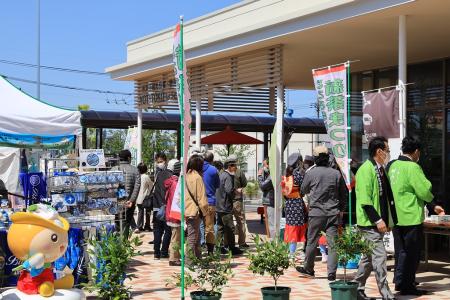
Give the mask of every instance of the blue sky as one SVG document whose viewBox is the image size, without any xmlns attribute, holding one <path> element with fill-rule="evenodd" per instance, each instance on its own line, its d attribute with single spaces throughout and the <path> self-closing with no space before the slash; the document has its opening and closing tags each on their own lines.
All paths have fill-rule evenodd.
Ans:
<svg viewBox="0 0 450 300">
<path fill-rule="evenodd" d="M 41 65 L 103 72 L 105 68 L 126 61 L 126 42 L 160 30 L 175 25 L 180 15 L 184 15 L 186 21 L 238 2 L 234 0 L 191 0 L 187 1 L 179 0 L 154 1 L 136 0 L 121 1 L 93 0 L 62 1 L 57 0 L 41 0 Z M 1 1 L 0 18 L 2 24 L 0 28 L 0 60 L 14 61 L 37 64 L 37 0 Z M 89 104 L 93 110 L 134 110 L 132 96 L 110 95 L 41 86 L 41 99 L 56 105 L 73 108 L 80 104 Z M 131 93 L 133 89 L 132 82 L 119 82 L 111 80 L 108 76 L 98 76 L 51 71 L 41 69 L 41 82 L 93 89 L 127 92 Z M 302 92 L 298 91 L 292 92 L 288 91 L 289 106 L 294 109 L 295 116 L 314 116 L 314 110 L 308 108 L 308 104 L 315 101 L 315 93 L 311 91 Z M 36 69 L 0 63 L 0 74 L 30 80 L 36 80 Z M 31 95 L 36 96 L 36 85 L 12 80 L 12 82 Z"/>
</svg>

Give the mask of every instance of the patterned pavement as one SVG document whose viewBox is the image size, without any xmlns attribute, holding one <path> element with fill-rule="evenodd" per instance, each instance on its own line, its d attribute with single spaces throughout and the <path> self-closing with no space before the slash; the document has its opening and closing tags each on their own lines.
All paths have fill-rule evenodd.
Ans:
<svg viewBox="0 0 450 300">
<path fill-rule="evenodd" d="M 131 263 L 130 270 L 138 277 L 130 283 L 133 293 L 133 299 L 142 300 L 146 299 L 156 300 L 179 299 L 181 294 L 179 289 L 166 286 L 166 280 L 174 273 L 179 271 L 179 267 L 169 267 L 167 260 L 153 261 L 153 245 L 147 244 L 153 237 L 151 233 L 146 233 L 143 237 L 144 243 L 141 247 L 142 256 L 138 257 Z M 260 288 L 273 285 L 271 278 L 251 274 L 247 269 L 248 261 L 244 256 L 232 259 L 234 276 L 223 291 L 222 299 L 227 300 L 241 299 L 245 300 L 262 299 Z M 292 289 L 290 299 L 307 299 L 314 300 L 331 299 L 330 291 L 326 277 L 326 265 L 317 260 L 315 269 L 316 273 L 316 279 L 301 278 L 294 268 L 289 269 L 279 280 L 279 286 L 287 286 Z M 422 272 L 417 276 L 422 288 L 433 292 L 432 296 L 416 297 L 397 296 L 397 299 L 417 299 L 421 300 L 436 299 L 450 299 L 450 265 L 431 261 L 430 268 L 433 272 Z M 247 221 L 251 233 L 261 232 L 263 226 L 259 224 L 259 216 L 255 213 L 247 213 Z M 368 282 L 366 293 L 371 296 L 379 297 L 373 273 Z M 338 278 L 343 278 L 343 270 L 338 270 Z M 393 273 L 389 271 L 389 282 L 392 282 Z M 350 271 L 348 276 L 353 277 L 354 272 Z M 185 299 L 190 299 L 188 291 Z M 391 259 L 389 265 L 394 264 Z M 393 284 L 389 285 L 393 289 Z"/>
</svg>

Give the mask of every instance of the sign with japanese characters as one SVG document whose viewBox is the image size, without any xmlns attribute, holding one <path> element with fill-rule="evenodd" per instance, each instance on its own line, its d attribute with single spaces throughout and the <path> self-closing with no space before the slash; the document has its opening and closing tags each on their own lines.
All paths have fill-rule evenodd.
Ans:
<svg viewBox="0 0 450 300">
<path fill-rule="evenodd" d="M 345 63 L 334 67 L 330 67 L 322 69 L 313 70 L 313 74 L 318 100 L 318 104 L 330 139 L 332 151 L 341 170 L 347 185 L 350 186 L 348 137 L 347 92 L 347 67 Z"/>
<path fill-rule="evenodd" d="M 400 138 L 399 113 L 399 90 L 394 88 L 389 90 L 382 90 L 371 92 L 363 92 L 363 115 L 364 133 L 368 142 L 369 141 L 376 136 L 382 136 L 389 139 L 392 138 Z"/>
</svg>

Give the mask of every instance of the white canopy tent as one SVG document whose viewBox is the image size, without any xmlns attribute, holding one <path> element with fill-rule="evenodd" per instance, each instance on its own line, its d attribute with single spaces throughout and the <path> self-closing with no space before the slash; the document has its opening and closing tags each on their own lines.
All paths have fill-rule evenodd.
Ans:
<svg viewBox="0 0 450 300">
<path fill-rule="evenodd" d="M 5 183 L 8 189 L 14 193 L 18 190 L 18 177 L 20 166 L 20 155 L 19 148 L 37 148 L 56 149 L 74 147 L 75 136 L 80 135 L 82 127 L 80 122 L 81 116 L 79 111 L 66 110 L 46 103 L 34 98 L 20 90 L 0 75 L 0 177 Z"/>
<path fill-rule="evenodd" d="M 58 148 L 63 144 L 73 141 L 73 137 L 81 134 L 80 112 L 65 109 L 54 106 L 34 98 L 20 90 L 4 78 L 0 76 L 0 145 L 13 146 L 31 148 Z"/>
</svg>

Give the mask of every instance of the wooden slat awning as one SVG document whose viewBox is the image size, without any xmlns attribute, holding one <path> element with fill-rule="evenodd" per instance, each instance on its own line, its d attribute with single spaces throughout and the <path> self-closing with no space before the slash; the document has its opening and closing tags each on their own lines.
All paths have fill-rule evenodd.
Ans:
<svg viewBox="0 0 450 300">
<path fill-rule="evenodd" d="M 210 111 L 268 113 L 273 115 L 275 111 L 275 88 L 282 80 L 282 45 L 271 47 L 248 52 L 237 56 L 233 56 L 194 66 L 188 68 L 188 76 L 192 102 L 201 98 L 202 110 Z M 152 108 L 167 110 L 178 109 L 176 94 L 176 85 L 173 72 L 170 72 L 135 81 L 136 106 L 143 109 Z"/>
</svg>

